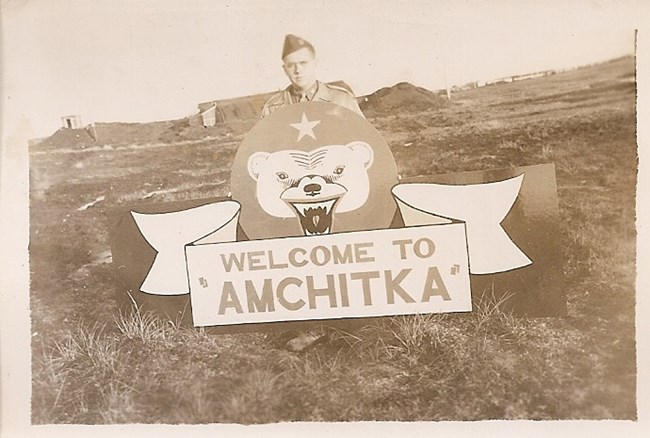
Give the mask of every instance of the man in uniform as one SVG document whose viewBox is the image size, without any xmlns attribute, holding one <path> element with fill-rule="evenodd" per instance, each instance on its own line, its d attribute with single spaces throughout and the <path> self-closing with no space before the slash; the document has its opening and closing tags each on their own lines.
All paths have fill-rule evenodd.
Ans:
<svg viewBox="0 0 650 438">
<path fill-rule="evenodd" d="M 316 71 L 317 63 L 314 47 L 307 41 L 290 33 L 285 39 L 282 55 L 284 71 L 291 83 L 287 88 L 273 95 L 265 104 L 262 110 L 262 117 L 267 116 L 274 111 L 282 107 L 301 102 L 312 101 L 330 102 L 347 108 L 363 116 L 355 97 L 352 92 L 345 88 L 321 82 L 316 79 Z M 292 351 L 299 352 L 311 347 L 327 337 L 323 326 L 311 330 L 299 332 L 294 331 L 281 333 L 269 336 L 273 343 Z"/>
<path fill-rule="evenodd" d="M 279 108 L 296 103 L 308 101 L 319 101 L 337 104 L 363 115 L 353 94 L 345 88 L 321 82 L 316 79 L 316 71 L 317 63 L 314 47 L 307 41 L 290 33 L 285 39 L 282 55 L 284 72 L 292 83 L 287 88 L 273 95 L 265 104 L 262 110 L 262 118 Z"/>
</svg>

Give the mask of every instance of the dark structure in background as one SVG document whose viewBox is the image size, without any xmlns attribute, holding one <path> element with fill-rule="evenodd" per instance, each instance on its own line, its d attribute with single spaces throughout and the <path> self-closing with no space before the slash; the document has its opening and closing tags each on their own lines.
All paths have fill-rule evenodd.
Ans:
<svg viewBox="0 0 650 438">
<path fill-rule="evenodd" d="M 189 122 L 191 126 L 201 126 L 208 127 L 234 120 L 247 120 L 259 118 L 261 109 L 264 104 L 275 92 L 225 99 L 209 101 L 198 104 L 198 113 L 189 117 Z M 345 88 L 351 92 L 349 85 L 342 81 L 335 81 L 328 84 Z"/>
</svg>

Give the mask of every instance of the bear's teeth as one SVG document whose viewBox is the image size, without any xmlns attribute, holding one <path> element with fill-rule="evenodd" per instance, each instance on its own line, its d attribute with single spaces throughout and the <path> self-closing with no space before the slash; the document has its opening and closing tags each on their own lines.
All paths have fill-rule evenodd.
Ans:
<svg viewBox="0 0 650 438">
<path fill-rule="evenodd" d="M 306 211 L 310 209 L 319 208 L 323 208 L 325 215 L 329 214 L 331 211 L 333 206 L 336 201 L 335 199 L 331 200 L 317 203 L 313 203 L 303 204 L 295 203 L 294 205 L 302 215 L 306 215 Z"/>
<path fill-rule="evenodd" d="M 317 236 L 330 233 L 330 229 L 329 227 L 321 233 L 317 232 L 313 232 L 313 233 L 307 230 L 304 230 L 306 235 L 308 236 L 312 236 L 317 235 Z"/>
<path fill-rule="evenodd" d="M 337 200 L 331 200 L 322 203 L 326 215 L 330 213 L 333 206 L 336 201 Z"/>
</svg>

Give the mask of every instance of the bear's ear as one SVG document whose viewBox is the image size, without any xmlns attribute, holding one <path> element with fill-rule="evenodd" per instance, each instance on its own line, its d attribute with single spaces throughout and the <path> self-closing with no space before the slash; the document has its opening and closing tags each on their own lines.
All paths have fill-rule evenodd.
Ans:
<svg viewBox="0 0 650 438">
<path fill-rule="evenodd" d="M 370 168 L 373 162 L 374 158 L 374 153 L 372 147 L 368 143 L 361 141 L 355 141 L 347 144 L 346 146 L 352 150 L 357 158 L 363 163 L 365 168 L 368 169 Z"/>
<path fill-rule="evenodd" d="M 249 173 L 252 178 L 256 181 L 258 180 L 258 177 L 262 169 L 262 167 L 267 160 L 270 154 L 266 152 L 256 152 L 250 156 L 248 160 L 247 167 Z"/>
</svg>

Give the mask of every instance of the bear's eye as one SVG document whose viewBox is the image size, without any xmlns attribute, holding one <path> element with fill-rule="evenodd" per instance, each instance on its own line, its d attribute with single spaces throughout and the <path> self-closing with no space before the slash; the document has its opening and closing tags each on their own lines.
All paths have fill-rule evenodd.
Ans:
<svg viewBox="0 0 650 438">
<path fill-rule="evenodd" d="M 345 166 L 344 165 L 340 165 L 335 168 L 334 173 L 336 175 L 341 175 L 343 172 L 345 168 Z"/>
<path fill-rule="evenodd" d="M 282 181 L 287 179 L 288 177 L 288 175 L 284 172 L 277 172 L 276 174 L 278 178 L 278 179 Z"/>
</svg>

